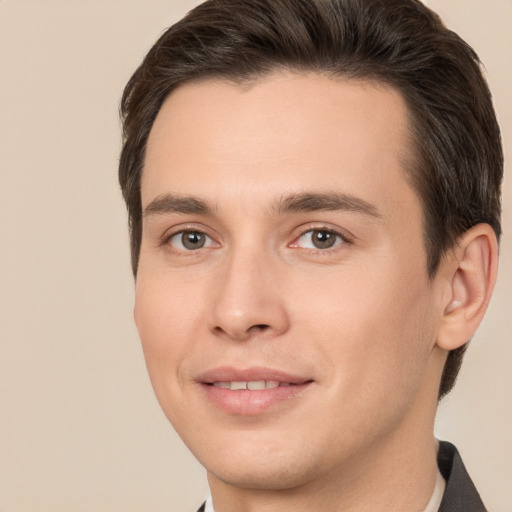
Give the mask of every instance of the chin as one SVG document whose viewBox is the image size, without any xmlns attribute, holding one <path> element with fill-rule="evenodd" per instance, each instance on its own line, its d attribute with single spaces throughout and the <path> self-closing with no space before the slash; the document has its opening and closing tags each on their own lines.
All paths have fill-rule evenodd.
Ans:
<svg viewBox="0 0 512 512">
<path fill-rule="evenodd" d="M 206 469 L 210 476 L 229 485 L 247 489 L 262 490 L 278 490 L 291 489 L 301 486 L 317 477 L 319 472 L 324 471 L 328 462 L 324 456 L 320 465 L 315 455 L 316 449 L 308 450 L 308 446 L 303 437 L 291 435 L 256 435 L 252 434 L 243 439 L 232 436 L 230 444 L 224 439 L 220 444 L 212 443 L 205 449 L 193 450 L 194 446 L 189 446 L 198 460 Z"/>
<path fill-rule="evenodd" d="M 235 486 L 241 488 L 256 490 L 279 490 L 292 489 L 303 485 L 310 480 L 313 472 L 293 462 L 285 462 L 281 460 L 280 463 L 271 465 L 244 461 L 240 461 L 233 465 L 227 464 L 224 460 L 222 463 L 216 462 L 211 465 L 211 467 L 206 466 L 209 476 L 217 479 L 228 485 Z"/>
</svg>

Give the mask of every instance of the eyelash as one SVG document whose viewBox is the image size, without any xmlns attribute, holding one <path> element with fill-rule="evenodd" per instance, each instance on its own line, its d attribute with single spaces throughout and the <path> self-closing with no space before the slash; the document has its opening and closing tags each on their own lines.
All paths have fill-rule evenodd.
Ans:
<svg viewBox="0 0 512 512">
<path fill-rule="evenodd" d="M 200 249 L 212 247 L 214 245 L 218 245 L 211 236 L 208 235 L 204 230 L 194 227 L 186 227 L 170 234 L 165 236 L 162 241 L 162 245 L 169 246 L 173 252 L 179 253 L 182 255 L 192 255 L 196 254 Z M 181 244 L 183 247 L 183 236 L 187 234 L 197 234 L 206 237 L 209 241 L 207 246 L 202 246 L 196 249 L 176 248 L 172 246 L 173 239 L 181 237 Z"/>
<path fill-rule="evenodd" d="M 196 227 L 187 227 L 163 236 L 162 245 L 169 247 L 172 252 L 182 255 L 192 256 L 197 254 L 202 249 L 208 249 L 221 246 L 204 230 Z M 299 240 L 309 234 L 317 233 L 325 233 L 336 236 L 334 245 L 325 248 L 301 247 L 310 254 L 318 254 L 327 256 L 340 249 L 340 246 L 351 245 L 353 238 L 347 234 L 324 226 L 310 226 L 308 229 L 300 230 L 293 240 L 287 247 L 294 249 L 302 249 L 298 244 Z M 183 238 L 181 238 L 181 244 L 183 248 L 177 248 L 172 246 L 172 241 L 178 237 L 182 237 L 186 234 L 198 234 L 207 238 L 207 246 L 202 246 L 195 249 L 188 249 L 183 246 Z"/>
<path fill-rule="evenodd" d="M 315 233 L 322 233 L 331 236 L 335 236 L 333 245 L 324 248 L 316 247 L 302 247 L 302 249 L 306 250 L 311 254 L 318 254 L 327 255 L 332 252 L 338 250 L 340 246 L 351 243 L 349 237 L 333 229 L 324 227 L 314 227 L 301 232 L 288 247 L 294 248 L 300 248 L 299 241 L 309 235 L 311 236 Z M 311 245 L 314 245 L 313 241 Z"/>
</svg>

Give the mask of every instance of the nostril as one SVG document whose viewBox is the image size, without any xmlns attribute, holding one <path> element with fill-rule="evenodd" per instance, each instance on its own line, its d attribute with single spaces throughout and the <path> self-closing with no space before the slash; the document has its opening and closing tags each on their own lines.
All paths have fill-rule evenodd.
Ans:
<svg viewBox="0 0 512 512">
<path fill-rule="evenodd" d="M 270 326 L 267 324 L 257 324 L 253 326 L 254 329 L 261 330 L 265 330 L 269 328 Z"/>
<path fill-rule="evenodd" d="M 232 327 L 226 330 L 222 325 L 215 326 L 213 330 L 216 335 L 221 336 L 227 335 L 228 337 L 242 341 L 248 340 L 253 336 L 265 335 L 273 330 L 270 324 L 253 324 L 247 329 Z"/>
</svg>

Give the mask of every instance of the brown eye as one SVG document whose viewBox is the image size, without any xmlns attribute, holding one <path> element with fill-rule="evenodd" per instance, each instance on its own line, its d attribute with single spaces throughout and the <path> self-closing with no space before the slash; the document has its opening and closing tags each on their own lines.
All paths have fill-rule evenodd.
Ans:
<svg viewBox="0 0 512 512">
<path fill-rule="evenodd" d="M 173 248 L 183 251 L 190 251 L 212 246 L 213 241 L 205 233 L 198 231 L 183 231 L 173 235 L 170 239 L 170 243 Z"/>
<path fill-rule="evenodd" d="M 311 249 L 329 249 L 338 245 L 344 242 L 343 236 L 330 230 L 320 229 L 308 231 L 299 237 L 298 246 Z"/>
<path fill-rule="evenodd" d="M 187 249 L 193 250 L 195 249 L 202 248 L 205 244 L 205 234 L 198 232 L 184 232 L 181 236 L 183 246 Z"/>
<path fill-rule="evenodd" d="M 316 230 L 312 232 L 311 238 L 313 244 L 316 248 L 323 249 L 333 247 L 336 242 L 336 236 L 334 233 L 327 231 L 316 231 Z"/>
</svg>

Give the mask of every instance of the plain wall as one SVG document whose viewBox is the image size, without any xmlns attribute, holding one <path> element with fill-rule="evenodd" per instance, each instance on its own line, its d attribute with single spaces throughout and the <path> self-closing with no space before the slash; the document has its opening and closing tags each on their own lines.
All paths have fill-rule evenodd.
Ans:
<svg viewBox="0 0 512 512">
<path fill-rule="evenodd" d="M 120 134 L 117 112 L 122 87 L 157 36 L 198 2 L 190 0 L 0 0 L 0 312 L 0 512 L 160 512 L 195 510 L 207 491 L 204 473 L 165 420 L 151 391 L 132 318 L 133 294 L 125 211 L 116 179 Z M 499 285 L 485 321 L 471 345 L 456 389 L 442 404 L 436 428 L 437 436 L 456 442 L 487 505 L 495 512 L 512 512 L 512 348 L 511 339 L 512 295 L 512 172 L 509 165 L 504 192 L 503 236 Z M 507 158 L 512 155 L 512 0 L 431 0 L 430 5 L 477 50 L 484 61 L 500 118 Z"/>
</svg>

